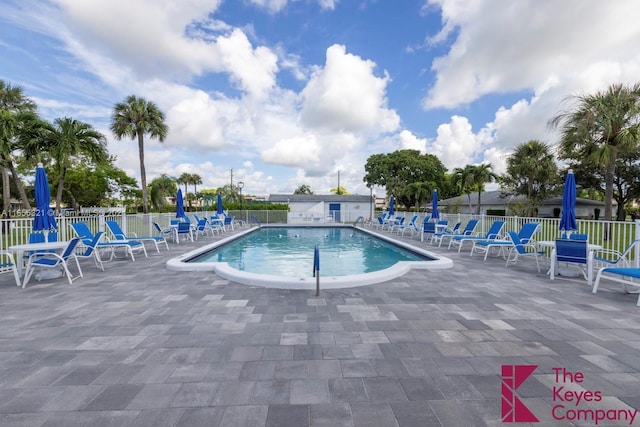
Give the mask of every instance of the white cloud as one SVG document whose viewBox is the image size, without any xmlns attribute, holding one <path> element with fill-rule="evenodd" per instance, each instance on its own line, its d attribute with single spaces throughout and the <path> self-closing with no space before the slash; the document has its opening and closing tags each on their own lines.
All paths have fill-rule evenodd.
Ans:
<svg viewBox="0 0 640 427">
<path fill-rule="evenodd" d="M 304 101 L 301 114 L 302 122 L 305 126 L 336 131 L 362 132 L 373 133 L 394 131 L 399 125 L 399 117 L 395 111 L 387 108 L 387 102 L 385 90 L 390 78 L 385 72 L 384 77 L 376 77 L 373 72 L 376 64 L 371 61 L 365 60 L 355 55 L 346 53 L 346 48 L 341 45 L 333 45 L 327 49 L 325 68 L 316 70 L 301 94 Z"/>
<path fill-rule="evenodd" d="M 613 70 L 628 68 L 624 64 L 633 63 L 632 69 L 637 69 L 639 55 L 637 47 L 640 43 L 640 28 L 637 24 L 637 18 L 640 14 L 640 3 L 634 0 L 620 0 L 613 3 L 596 0 L 583 0 L 579 2 L 546 0 L 525 0 L 513 1 L 479 0 L 472 2 L 461 2 L 457 0 L 428 0 L 427 4 L 442 8 L 443 29 L 431 39 L 435 44 L 455 35 L 455 39 L 447 54 L 436 59 L 431 66 L 438 76 L 424 101 L 425 108 L 451 107 L 472 102 L 482 96 L 491 93 L 505 93 L 536 88 L 552 76 L 572 74 L 578 79 L 580 71 L 590 67 L 606 58 L 608 73 L 598 72 L 598 87 L 612 80 L 602 80 L 605 74 L 622 81 L 634 81 L 638 77 L 628 72 L 617 72 Z"/>
<path fill-rule="evenodd" d="M 447 168 L 451 169 L 473 163 L 475 155 L 480 152 L 482 145 L 478 137 L 473 133 L 471 124 L 466 117 L 456 116 L 451 117 L 451 122 L 438 126 L 436 140 L 429 144 L 426 151 L 437 156 Z"/>
<path fill-rule="evenodd" d="M 281 140 L 275 143 L 272 148 L 266 150 L 262 153 L 262 157 L 265 162 L 272 164 L 277 164 L 285 166 L 294 166 L 309 164 L 317 164 L 320 159 L 320 153 L 321 149 L 314 135 L 307 135 L 305 136 L 296 137 Z"/>
<path fill-rule="evenodd" d="M 400 149 L 410 149 L 417 150 L 424 154 L 426 153 L 426 149 L 427 141 L 426 139 L 419 138 L 414 135 L 408 130 L 404 130 L 399 133 Z"/>
</svg>

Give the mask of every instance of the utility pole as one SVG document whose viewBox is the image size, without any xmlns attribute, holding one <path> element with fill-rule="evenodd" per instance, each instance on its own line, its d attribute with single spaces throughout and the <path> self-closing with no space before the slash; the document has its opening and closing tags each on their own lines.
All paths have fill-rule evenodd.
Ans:
<svg viewBox="0 0 640 427">
<path fill-rule="evenodd" d="M 233 170 L 231 167 L 230 172 L 230 189 L 232 193 L 233 191 Z"/>
<path fill-rule="evenodd" d="M 337 195 L 341 195 L 340 182 L 340 170 L 338 170 L 338 184 L 336 193 Z"/>
</svg>

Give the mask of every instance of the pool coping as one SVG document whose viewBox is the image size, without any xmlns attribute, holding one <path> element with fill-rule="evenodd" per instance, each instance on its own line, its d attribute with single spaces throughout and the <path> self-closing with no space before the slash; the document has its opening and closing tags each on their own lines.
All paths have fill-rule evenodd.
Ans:
<svg viewBox="0 0 640 427">
<path fill-rule="evenodd" d="M 324 289 L 339 289 L 370 285 L 385 282 L 400 277 L 413 269 L 420 270 L 432 270 L 445 269 L 453 267 L 453 260 L 423 249 L 391 238 L 383 234 L 361 227 L 355 227 L 351 225 L 305 225 L 269 224 L 251 228 L 178 256 L 167 261 L 166 266 L 169 270 L 178 271 L 210 271 L 225 279 L 246 285 L 282 289 L 314 289 L 316 285 L 316 278 L 311 276 L 305 277 L 299 277 L 267 275 L 240 271 L 231 267 L 226 262 L 204 262 L 187 264 L 185 261 L 205 252 L 216 248 L 255 231 L 260 228 L 273 228 L 277 227 L 332 228 L 339 227 L 348 228 L 355 228 L 380 239 L 432 259 L 428 261 L 401 261 L 388 268 L 376 272 L 356 274 L 345 276 L 320 276 L 320 287 Z"/>
</svg>

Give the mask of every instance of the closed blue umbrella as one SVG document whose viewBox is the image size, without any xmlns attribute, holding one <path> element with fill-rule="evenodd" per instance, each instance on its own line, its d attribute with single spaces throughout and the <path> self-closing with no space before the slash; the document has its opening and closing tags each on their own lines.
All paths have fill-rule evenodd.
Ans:
<svg viewBox="0 0 640 427">
<path fill-rule="evenodd" d="M 438 202 L 438 194 L 437 189 L 433 191 L 432 200 L 432 216 L 431 214 L 432 219 L 439 219 Z"/>
<path fill-rule="evenodd" d="M 47 176 L 42 164 L 40 162 L 36 170 L 35 181 L 35 190 L 36 210 L 33 225 L 33 230 L 36 232 L 44 232 L 46 241 L 49 232 L 57 230 L 57 224 L 53 212 L 49 207 L 51 199 L 49 185 Z"/>
<path fill-rule="evenodd" d="M 223 208 L 223 204 L 222 195 L 219 193 L 218 192 L 217 199 L 217 214 L 222 214 L 224 213 Z"/>
<path fill-rule="evenodd" d="M 394 214 L 395 216 L 395 200 L 393 194 L 390 198 L 389 205 L 389 214 L 393 216 Z"/>
<path fill-rule="evenodd" d="M 185 216 L 184 206 L 183 197 L 181 189 L 178 189 L 177 195 L 176 198 L 176 205 L 177 209 L 176 214 L 176 218 L 184 218 Z"/>
<path fill-rule="evenodd" d="M 572 170 L 569 170 L 565 182 L 562 200 L 562 209 L 559 227 L 560 231 L 565 232 L 577 231 L 578 230 L 575 212 L 576 196 L 576 187 L 575 178 Z"/>
</svg>

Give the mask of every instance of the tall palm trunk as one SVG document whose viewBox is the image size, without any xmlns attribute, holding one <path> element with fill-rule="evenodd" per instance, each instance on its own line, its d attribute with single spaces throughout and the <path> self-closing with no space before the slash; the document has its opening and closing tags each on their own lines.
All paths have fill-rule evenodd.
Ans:
<svg viewBox="0 0 640 427">
<path fill-rule="evenodd" d="M 138 144 L 140 164 L 141 181 L 143 200 L 143 213 L 148 214 L 148 191 L 146 181 L 146 172 L 144 164 L 144 138 L 142 129 L 138 129 L 137 132 L 138 140 Z"/>
<path fill-rule="evenodd" d="M 607 165 L 605 175 L 605 198 L 604 219 L 608 221 L 612 220 L 612 211 L 613 189 L 613 185 L 615 173 L 615 169 L 616 157 L 612 156 L 612 160 Z"/>
<path fill-rule="evenodd" d="M 30 210 L 31 206 L 28 199 L 25 191 L 21 181 L 18 175 L 14 165 L 12 161 L 9 161 L 8 164 L 16 186 L 16 188 L 19 194 L 20 200 L 21 198 L 22 205 L 25 209 Z"/>
<path fill-rule="evenodd" d="M 5 216 L 9 214 L 11 206 L 10 205 L 10 188 L 9 173 L 6 167 L 2 166 L 1 168 L 2 178 L 2 183 L 3 205 L 3 211 L 5 214 Z"/>
<path fill-rule="evenodd" d="M 58 183 L 57 191 L 56 196 L 56 203 L 55 210 L 56 208 L 56 213 L 59 213 L 61 208 L 61 204 L 64 186 L 64 182 L 66 174 L 67 168 L 63 167 L 61 171 L 61 174 Z"/>
<path fill-rule="evenodd" d="M 478 200 L 476 214 L 479 215 L 480 215 L 481 197 L 481 190 L 479 190 L 478 193 Z"/>
</svg>

